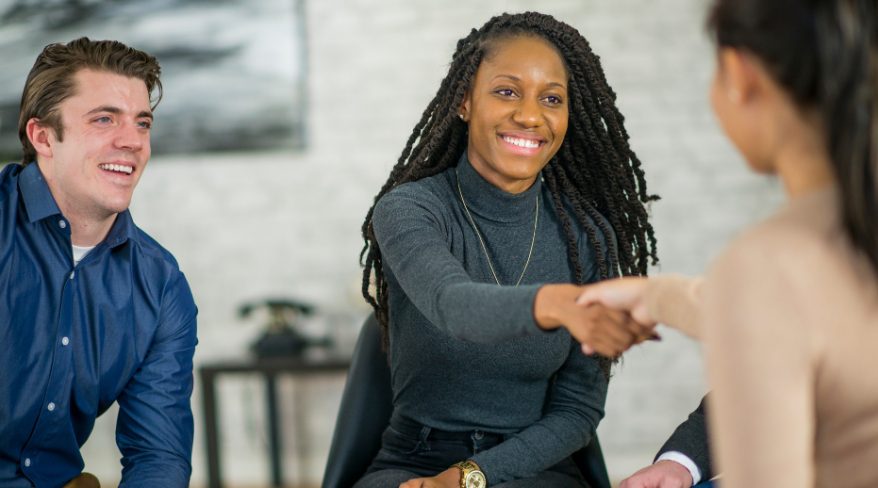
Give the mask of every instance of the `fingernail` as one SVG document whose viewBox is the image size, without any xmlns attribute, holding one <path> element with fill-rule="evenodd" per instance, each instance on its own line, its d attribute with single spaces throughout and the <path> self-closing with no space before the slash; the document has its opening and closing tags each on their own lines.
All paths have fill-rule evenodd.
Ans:
<svg viewBox="0 0 878 488">
<path fill-rule="evenodd" d="M 587 355 L 592 355 L 594 351 L 591 347 L 586 344 L 582 344 L 581 347 L 582 352 Z"/>
</svg>

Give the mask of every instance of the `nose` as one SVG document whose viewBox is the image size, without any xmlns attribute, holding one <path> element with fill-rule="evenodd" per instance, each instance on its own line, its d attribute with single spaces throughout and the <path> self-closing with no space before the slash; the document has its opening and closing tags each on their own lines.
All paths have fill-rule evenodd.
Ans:
<svg viewBox="0 0 878 488">
<path fill-rule="evenodd" d="M 130 151 L 140 151 L 148 143 L 149 133 L 137 125 L 137 122 L 127 122 L 120 125 L 116 133 L 115 144 L 117 148 Z"/>
<path fill-rule="evenodd" d="M 538 100 L 523 98 L 519 103 L 517 108 L 513 116 L 514 121 L 524 127 L 535 127 L 541 125 L 543 121 L 542 107 Z"/>
</svg>

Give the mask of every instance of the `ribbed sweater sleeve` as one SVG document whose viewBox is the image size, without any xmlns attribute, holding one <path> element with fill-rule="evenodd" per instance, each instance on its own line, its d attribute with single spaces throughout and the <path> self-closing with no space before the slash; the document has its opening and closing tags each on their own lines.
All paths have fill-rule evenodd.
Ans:
<svg viewBox="0 0 878 488">
<path fill-rule="evenodd" d="M 443 215 L 435 210 L 444 206 L 440 200 L 428 192 L 415 194 L 403 186 L 384 196 L 376 205 L 373 216 L 373 226 L 384 264 L 392 269 L 403 291 L 421 313 L 435 326 L 455 338 L 480 343 L 489 343 L 523 335 L 546 333 L 537 326 L 533 317 L 533 303 L 539 285 L 524 285 L 516 287 L 474 282 L 465 269 L 449 250 L 445 230 L 447 223 Z"/>
<path fill-rule="evenodd" d="M 590 442 L 599 422 L 603 418 L 608 382 L 595 358 L 582 354 L 579 344 L 573 341 L 568 359 L 556 376 L 544 416 L 540 420 L 509 438 L 497 446 L 477 454 L 472 458 L 484 471 L 490 485 L 512 480 L 532 477 L 556 464 Z"/>
</svg>

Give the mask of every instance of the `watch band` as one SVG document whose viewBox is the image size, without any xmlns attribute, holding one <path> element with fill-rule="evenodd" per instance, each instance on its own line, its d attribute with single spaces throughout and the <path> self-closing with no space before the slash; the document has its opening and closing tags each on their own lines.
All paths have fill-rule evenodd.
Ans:
<svg viewBox="0 0 878 488">
<path fill-rule="evenodd" d="M 484 474 L 478 464 L 471 460 L 465 460 L 452 465 L 460 470 L 460 488 L 488 488 L 487 480 Z"/>
</svg>

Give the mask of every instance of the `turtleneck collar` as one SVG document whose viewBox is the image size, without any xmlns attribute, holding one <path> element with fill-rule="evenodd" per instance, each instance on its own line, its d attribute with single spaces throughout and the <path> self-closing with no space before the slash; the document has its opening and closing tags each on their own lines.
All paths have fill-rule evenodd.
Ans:
<svg viewBox="0 0 878 488">
<path fill-rule="evenodd" d="M 537 178 L 532 186 L 523 192 L 518 194 L 509 193 L 496 187 L 482 177 L 472 166 L 464 152 L 455 169 L 456 177 L 452 183 L 457 194 L 457 179 L 459 179 L 460 189 L 471 213 L 487 220 L 505 223 L 515 223 L 532 222 L 534 217 L 535 201 L 541 191 L 542 185 L 541 177 Z"/>
</svg>

